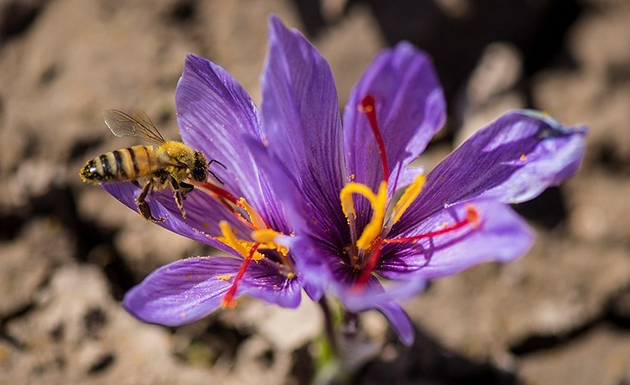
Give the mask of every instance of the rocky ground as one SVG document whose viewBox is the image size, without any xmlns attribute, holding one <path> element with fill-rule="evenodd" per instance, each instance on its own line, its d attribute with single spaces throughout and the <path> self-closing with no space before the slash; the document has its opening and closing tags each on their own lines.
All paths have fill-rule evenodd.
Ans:
<svg viewBox="0 0 630 385">
<path fill-rule="evenodd" d="M 358 1 L 328 0 L 204 1 L 186 0 L 0 0 L 0 384 L 308 384 L 313 374 L 311 341 L 322 328 L 317 310 L 307 304 L 294 312 L 249 301 L 177 330 L 143 324 L 130 317 L 118 304 L 124 292 L 158 266 L 189 255 L 209 253 L 208 249 L 143 221 L 97 187 L 83 185 L 76 173 L 86 160 L 102 152 L 133 144 L 113 137 L 101 122 L 103 108 L 145 109 L 168 137 L 177 138 L 173 96 L 186 52 L 204 55 L 230 71 L 259 103 L 258 78 L 265 54 L 267 14 L 276 13 L 288 24 L 304 30 L 333 66 L 341 102 L 377 50 L 404 38 L 431 52 L 450 101 L 449 122 L 418 162 L 430 167 L 475 129 L 509 108 L 531 107 L 546 110 L 565 124 L 587 123 L 591 129 L 584 167 L 574 179 L 517 208 L 539 232 L 536 246 L 527 256 L 509 265 L 485 264 L 452 278 L 433 282 L 425 293 L 405 305 L 419 331 L 413 348 L 401 347 L 378 314 L 366 314 L 362 321 L 372 338 L 386 340 L 376 359 L 363 366 L 355 384 L 630 384 L 630 175 L 630 3 L 624 0 L 434 0 Z"/>
</svg>

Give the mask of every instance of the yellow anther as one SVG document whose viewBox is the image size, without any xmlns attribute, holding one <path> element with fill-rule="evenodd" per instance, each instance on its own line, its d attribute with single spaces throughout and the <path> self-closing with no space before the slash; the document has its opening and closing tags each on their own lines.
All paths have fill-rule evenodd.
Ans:
<svg viewBox="0 0 630 385">
<path fill-rule="evenodd" d="M 217 237 L 217 240 L 232 248 L 245 258 L 248 258 L 250 251 L 254 244 L 253 242 L 242 240 L 237 239 L 229 223 L 225 221 L 221 221 L 219 224 L 220 230 L 221 228 L 222 237 Z M 252 258 L 255 261 L 261 260 L 264 256 L 258 252 L 255 252 Z"/>
<path fill-rule="evenodd" d="M 261 248 L 276 250 L 284 256 L 286 256 L 289 250 L 285 246 L 279 245 L 274 241 L 277 236 L 282 236 L 283 234 L 274 230 L 270 229 L 265 229 L 263 230 L 256 230 L 252 232 L 252 238 L 253 240 L 262 244 Z"/>
<path fill-rule="evenodd" d="M 263 244 L 275 243 L 275 238 L 282 235 L 282 233 L 276 231 L 271 229 L 265 229 L 263 230 L 257 230 L 252 232 L 252 237 L 254 241 L 259 242 Z"/>
<path fill-rule="evenodd" d="M 341 190 L 340 197 L 343 212 L 346 217 L 356 216 L 352 194 L 358 194 L 364 196 L 371 204 L 373 211 L 372 218 L 357 241 L 357 247 L 364 250 L 369 248 L 372 242 L 380 235 L 382 228 L 385 214 L 387 199 L 387 184 L 384 180 L 379 187 L 377 195 L 367 186 L 359 183 L 349 183 Z"/>
<path fill-rule="evenodd" d="M 245 199 L 246 198 L 241 197 L 238 201 L 238 205 L 246 211 L 252 224 L 258 229 L 266 229 L 267 227 L 266 223 L 260 215 Z"/>
<path fill-rule="evenodd" d="M 402 216 L 411 204 L 417 197 L 420 193 L 425 183 L 426 179 L 425 175 L 418 175 L 412 183 L 412 184 L 407 187 L 402 195 L 398 201 L 395 205 L 391 215 L 392 219 L 394 225 Z"/>
<path fill-rule="evenodd" d="M 218 280 L 229 281 L 232 277 L 234 275 L 230 274 L 226 274 L 217 276 L 217 277 Z"/>
</svg>

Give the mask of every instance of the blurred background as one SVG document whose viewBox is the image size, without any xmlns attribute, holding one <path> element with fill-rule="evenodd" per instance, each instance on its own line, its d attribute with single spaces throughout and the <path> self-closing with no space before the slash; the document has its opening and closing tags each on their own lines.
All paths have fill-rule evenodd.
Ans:
<svg viewBox="0 0 630 385">
<path fill-rule="evenodd" d="M 529 107 L 544 110 L 568 126 L 586 122 L 590 128 L 588 148 L 583 168 L 575 178 L 516 208 L 538 232 L 537 244 L 528 255 L 509 265 L 484 264 L 458 276 L 433 282 L 425 293 L 405 305 L 417 328 L 417 342 L 411 349 L 402 347 L 379 314 L 367 313 L 361 318 L 368 337 L 383 344 L 354 381 L 358 384 L 630 384 L 630 44 L 630 3 L 626 0 L 230 0 L 0 0 L 0 384 L 308 384 L 314 372 L 311 341 L 322 329 L 318 312 L 306 302 L 298 311 L 287 311 L 245 299 L 235 310 L 218 312 L 194 324 L 175 329 L 141 324 L 119 307 L 123 293 L 157 267 L 180 258 L 210 252 L 202 246 L 146 222 L 97 187 L 82 184 L 77 172 L 90 157 L 137 143 L 113 137 L 102 121 L 102 109 L 145 109 L 166 137 L 176 139 L 174 92 L 187 52 L 199 53 L 229 70 L 260 103 L 259 76 L 265 55 L 267 15 L 274 12 L 286 23 L 301 30 L 329 60 L 336 78 L 342 106 L 360 74 L 378 51 L 404 38 L 432 54 L 449 102 L 449 122 L 418 161 L 430 168 L 475 130 L 509 109 Z"/>
</svg>

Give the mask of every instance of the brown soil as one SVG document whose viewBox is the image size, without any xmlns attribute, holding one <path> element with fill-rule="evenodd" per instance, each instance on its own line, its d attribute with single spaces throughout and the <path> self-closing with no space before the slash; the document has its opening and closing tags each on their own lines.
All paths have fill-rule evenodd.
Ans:
<svg viewBox="0 0 630 385">
<path fill-rule="evenodd" d="M 471 132 L 507 109 L 528 107 L 545 110 L 566 124 L 588 123 L 590 129 L 588 150 L 582 170 L 574 179 L 517 208 L 539 232 L 536 246 L 527 256 L 509 265 L 485 264 L 455 277 L 433 282 L 427 291 L 405 305 L 419 332 L 416 344 L 407 350 L 398 343 L 379 314 L 365 314 L 362 321 L 370 337 L 386 341 L 375 359 L 363 366 L 354 382 L 358 384 L 578 384 L 622 385 L 630 383 L 630 117 L 630 4 L 623 0 L 438 0 L 428 1 L 324 0 L 208 1 L 186 0 L 0 0 L 0 384 L 307 384 L 313 375 L 309 341 L 318 336 L 322 324 L 316 309 L 308 304 L 293 312 L 246 300 L 233 311 L 220 312 L 189 326 L 173 329 L 141 324 L 119 307 L 123 293 L 158 266 L 189 255 L 210 253 L 209 249 L 147 223 L 96 187 L 82 184 L 77 173 L 86 160 L 102 152 L 132 144 L 113 137 L 101 122 L 103 108 L 145 109 L 168 137 L 176 138 L 174 92 L 186 52 L 202 54 L 230 71 L 259 103 L 259 75 L 265 54 L 267 14 L 273 13 L 306 33 L 332 65 L 342 103 L 377 50 L 404 38 L 418 44 L 433 56 L 449 99 L 449 123 L 419 161 L 430 167 Z"/>
</svg>

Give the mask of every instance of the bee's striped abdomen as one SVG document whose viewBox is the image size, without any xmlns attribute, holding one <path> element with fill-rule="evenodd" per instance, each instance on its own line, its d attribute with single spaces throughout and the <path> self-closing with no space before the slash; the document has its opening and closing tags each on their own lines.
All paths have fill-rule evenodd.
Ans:
<svg viewBox="0 0 630 385">
<path fill-rule="evenodd" d="M 149 174 L 157 167 L 157 163 L 154 153 L 153 148 L 149 146 L 138 145 L 132 147 L 117 150 L 103 154 L 89 161 L 80 173 L 83 180 L 87 182 L 99 183 L 103 182 L 116 181 L 134 180 Z"/>
</svg>

